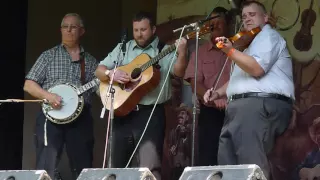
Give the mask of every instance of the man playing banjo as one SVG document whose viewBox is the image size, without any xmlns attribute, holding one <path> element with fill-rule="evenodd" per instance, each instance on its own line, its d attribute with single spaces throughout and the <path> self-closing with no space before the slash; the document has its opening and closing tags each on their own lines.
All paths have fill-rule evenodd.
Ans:
<svg viewBox="0 0 320 180">
<path fill-rule="evenodd" d="M 24 90 L 33 96 L 40 99 L 45 99 L 54 110 L 58 110 L 64 107 L 63 111 L 68 110 L 63 106 L 66 106 L 68 99 L 51 92 L 49 89 L 59 84 L 64 84 L 69 83 L 76 87 L 79 87 L 84 84 L 95 79 L 94 71 L 96 70 L 98 63 L 95 58 L 84 50 L 80 43 L 80 37 L 82 37 L 85 31 L 81 17 L 77 14 L 71 13 L 65 15 L 62 21 L 61 25 L 62 43 L 42 53 L 26 76 L 25 81 Z M 55 174 L 55 170 L 63 148 L 65 143 L 73 178 L 77 178 L 83 168 L 92 168 L 94 136 L 93 135 L 93 119 L 90 112 L 91 96 L 97 88 L 93 88 L 82 94 L 84 102 L 83 108 L 72 123 L 59 124 L 49 121 L 45 114 L 41 111 L 37 117 L 36 122 L 35 134 L 36 156 L 36 169 L 42 170 L 46 170 L 52 179 L 56 179 Z M 79 103 L 72 103 L 77 105 Z"/>
</svg>

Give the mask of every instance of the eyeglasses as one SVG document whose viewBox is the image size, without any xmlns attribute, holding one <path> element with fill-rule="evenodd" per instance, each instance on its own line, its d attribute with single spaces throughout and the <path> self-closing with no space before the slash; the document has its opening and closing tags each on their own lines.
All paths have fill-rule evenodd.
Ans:
<svg viewBox="0 0 320 180">
<path fill-rule="evenodd" d="M 64 29 L 69 29 L 70 27 L 71 30 L 75 30 L 79 28 L 80 28 L 80 26 L 72 25 L 62 25 L 61 28 Z"/>
</svg>

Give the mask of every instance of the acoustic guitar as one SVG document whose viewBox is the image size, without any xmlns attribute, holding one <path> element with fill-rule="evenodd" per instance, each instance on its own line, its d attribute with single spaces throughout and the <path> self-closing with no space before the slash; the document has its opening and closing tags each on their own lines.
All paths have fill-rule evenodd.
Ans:
<svg viewBox="0 0 320 180">
<path fill-rule="evenodd" d="M 124 116 L 126 115 L 136 108 L 136 106 L 143 97 L 148 93 L 155 89 L 158 85 L 160 81 L 160 71 L 157 65 L 160 60 L 167 55 L 175 50 L 176 48 L 175 44 L 172 44 L 161 52 L 156 56 L 152 58 L 147 54 L 143 53 L 138 56 L 132 61 L 128 64 L 118 67 L 118 69 L 124 71 L 131 76 L 131 82 L 124 84 L 114 82 L 113 86 L 114 90 L 115 88 L 113 109 L 116 116 Z M 100 82 L 100 95 L 102 103 L 106 109 L 111 110 L 111 99 L 107 96 L 109 88 L 109 81 L 104 82 Z M 211 30 L 209 22 L 199 29 L 199 36 L 209 33 Z M 183 37 L 189 39 L 196 38 L 196 32 L 192 32 Z"/>
</svg>

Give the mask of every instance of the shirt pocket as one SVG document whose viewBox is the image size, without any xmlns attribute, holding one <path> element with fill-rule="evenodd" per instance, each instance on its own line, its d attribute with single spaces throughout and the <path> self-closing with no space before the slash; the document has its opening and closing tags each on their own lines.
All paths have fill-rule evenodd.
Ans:
<svg viewBox="0 0 320 180">
<path fill-rule="evenodd" d="M 67 77 L 67 74 L 69 70 L 68 68 L 70 67 L 65 63 L 60 62 L 62 61 L 57 60 L 55 61 L 51 61 L 51 63 L 52 64 L 48 65 L 47 71 L 48 69 L 47 76 L 48 77 L 46 77 L 48 81 L 53 83 L 54 84 L 62 83 L 66 81 Z"/>
<path fill-rule="evenodd" d="M 202 72 L 205 77 L 211 77 L 215 75 L 216 73 L 215 68 L 216 70 L 216 62 L 215 64 L 214 60 L 210 59 L 211 60 L 204 60 L 202 66 L 202 68 L 203 72 Z"/>
</svg>

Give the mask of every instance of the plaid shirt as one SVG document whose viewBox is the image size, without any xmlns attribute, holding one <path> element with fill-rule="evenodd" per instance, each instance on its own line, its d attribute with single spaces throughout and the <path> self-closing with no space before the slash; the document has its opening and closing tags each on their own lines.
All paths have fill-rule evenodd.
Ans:
<svg viewBox="0 0 320 180">
<path fill-rule="evenodd" d="M 30 71 L 27 75 L 25 79 L 32 80 L 38 83 L 43 89 L 47 90 L 55 85 L 63 83 L 69 83 L 74 85 L 77 87 L 81 87 L 81 65 L 80 61 L 72 61 L 71 57 L 67 51 L 62 44 L 60 44 L 42 53 L 33 66 Z M 93 56 L 88 53 L 84 51 L 83 47 L 81 47 L 81 51 L 84 55 L 85 63 L 85 83 L 86 83 L 94 79 L 95 77 L 94 73 L 98 65 L 97 60 Z M 99 88 L 97 87 L 91 89 L 83 94 L 86 104 L 91 104 L 91 98 L 90 94 Z"/>
</svg>

